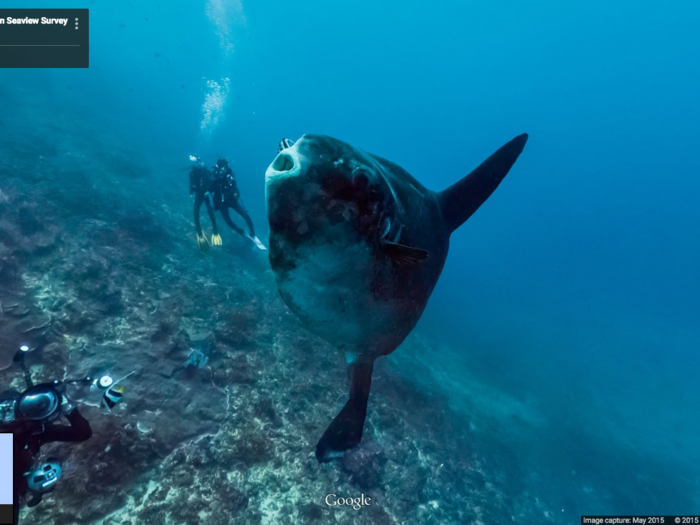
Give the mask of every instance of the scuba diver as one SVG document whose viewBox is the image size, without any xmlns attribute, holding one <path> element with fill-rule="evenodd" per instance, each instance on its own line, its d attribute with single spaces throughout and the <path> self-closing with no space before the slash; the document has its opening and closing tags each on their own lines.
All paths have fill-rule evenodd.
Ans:
<svg viewBox="0 0 700 525">
<path fill-rule="evenodd" d="M 255 234 L 253 223 L 247 211 L 244 207 L 241 201 L 239 192 L 234 174 L 226 159 L 220 157 L 213 169 L 214 179 L 213 183 L 210 188 L 213 198 L 213 205 L 214 209 L 220 211 L 221 215 L 228 226 L 239 234 L 250 239 L 260 250 L 266 250 L 266 248 Z M 250 234 L 245 234 L 243 230 L 234 224 L 230 216 L 229 208 L 233 208 L 245 221 L 248 227 Z M 220 238 L 217 234 L 218 242 L 213 244 L 221 244 Z"/>
<path fill-rule="evenodd" d="M 80 442 L 88 439 L 93 435 L 88 421 L 80 413 L 76 405 L 64 400 L 57 411 L 66 417 L 71 426 L 46 422 L 51 405 L 54 401 L 48 391 L 23 399 L 18 409 L 28 419 L 16 425 L 11 430 L 14 436 L 13 463 L 13 502 L 15 517 L 14 523 L 17 524 L 20 507 L 19 500 L 29 492 L 27 499 L 27 506 L 32 507 L 40 503 L 44 493 L 51 489 L 61 474 L 61 468 L 55 460 L 49 460 L 32 471 L 31 467 L 43 444 L 54 442 Z"/>
<path fill-rule="evenodd" d="M 221 245 L 221 239 L 217 228 L 213 203 L 213 198 L 210 189 L 214 180 L 213 175 L 209 169 L 205 167 L 200 158 L 190 155 L 190 159 L 192 166 L 190 173 L 190 195 L 195 195 L 194 208 L 194 218 L 198 245 L 203 252 L 209 250 L 209 243 L 203 233 L 200 222 L 200 210 L 203 203 L 206 204 L 207 209 L 213 229 L 212 240 L 212 244 L 217 245 Z"/>
<path fill-rule="evenodd" d="M 43 444 L 55 442 L 82 442 L 93 436 L 91 426 L 65 392 L 67 385 L 90 384 L 90 390 L 104 390 L 101 406 L 110 411 L 123 396 L 123 387 L 117 387 L 110 375 L 105 375 L 98 379 L 87 378 L 60 380 L 34 385 L 24 361 L 25 355 L 29 350 L 28 346 L 22 345 L 15 355 L 13 361 L 20 364 L 23 370 L 27 388 L 23 393 L 13 392 L 0 398 L 0 431 L 13 433 L 13 490 L 14 524 L 18 523 L 20 499 L 25 498 L 28 506 L 32 507 L 40 503 L 44 494 L 54 489 L 62 473 L 62 468 L 56 459 L 49 459 L 35 466 L 35 461 Z M 63 415 L 68 420 L 69 426 L 55 423 Z"/>
</svg>

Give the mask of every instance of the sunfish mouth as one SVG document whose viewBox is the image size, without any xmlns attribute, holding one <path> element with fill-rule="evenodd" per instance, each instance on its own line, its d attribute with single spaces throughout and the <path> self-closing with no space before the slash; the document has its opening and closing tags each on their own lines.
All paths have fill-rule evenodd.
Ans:
<svg viewBox="0 0 700 525">
<path fill-rule="evenodd" d="M 283 149 L 278 154 L 266 171 L 266 180 L 281 177 L 292 177 L 300 174 L 302 165 L 301 156 L 298 150 L 298 141 L 297 143 Z"/>
</svg>

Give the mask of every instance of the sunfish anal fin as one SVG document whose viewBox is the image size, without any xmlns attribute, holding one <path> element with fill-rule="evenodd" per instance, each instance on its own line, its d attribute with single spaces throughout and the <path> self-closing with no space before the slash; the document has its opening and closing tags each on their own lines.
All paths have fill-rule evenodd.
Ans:
<svg viewBox="0 0 700 525">
<path fill-rule="evenodd" d="M 371 385 L 373 366 L 373 361 L 368 362 L 363 360 L 349 364 L 349 370 L 351 378 L 350 398 L 338 415 L 333 419 L 316 446 L 316 459 L 322 463 L 328 462 L 335 458 L 341 457 L 343 453 L 359 445 L 361 440 L 366 416 L 368 399 Z"/>
</svg>

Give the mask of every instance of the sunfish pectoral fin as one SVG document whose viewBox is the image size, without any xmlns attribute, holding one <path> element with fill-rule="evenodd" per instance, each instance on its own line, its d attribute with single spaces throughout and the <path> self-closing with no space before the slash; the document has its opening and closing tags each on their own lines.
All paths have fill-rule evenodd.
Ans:
<svg viewBox="0 0 700 525">
<path fill-rule="evenodd" d="M 381 241 L 381 250 L 389 257 L 398 264 L 403 265 L 409 265 L 416 264 L 427 259 L 429 255 L 426 250 L 388 241 Z"/>
<path fill-rule="evenodd" d="M 437 195 L 445 222 L 450 232 L 455 230 L 469 218 L 489 197 L 507 174 L 521 153 L 528 139 L 528 134 L 523 134 L 516 137 L 499 149 L 467 176 Z"/>
<path fill-rule="evenodd" d="M 353 361 L 349 366 L 351 381 L 350 398 L 338 415 L 333 419 L 316 446 L 316 459 L 322 463 L 328 462 L 335 458 L 341 457 L 345 452 L 357 446 L 361 441 L 367 410 L 367 406 L 371 383 L 373 367 L 373 361 Z"/>
</svg>

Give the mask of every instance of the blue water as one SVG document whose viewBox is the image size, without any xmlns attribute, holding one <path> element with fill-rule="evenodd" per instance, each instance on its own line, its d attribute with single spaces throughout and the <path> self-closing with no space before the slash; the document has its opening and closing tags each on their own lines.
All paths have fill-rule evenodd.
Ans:
<svg viewBox="0 0 700 525">
<path fill-rule="evenodd" d="M 494 413 L 495 431 L 483 440 L 501 443 L 511 456 L 505 462 L 528 487 L 529 496 L 573 520 L 581 514 L 700 513 L 698 368 L 700 364 L 700 207 L 700 60 L 700 4 L 694 1 L 591 2 L 445 1 L 276 2 L 211 0 L 206 2 L 89 2 L 91 41 L 89 70 L 1 71 L 0 83 L 75 111 L 75 126 L 84 118 L 129 139 L 131 148 L 160 167 L 159 183 L 184 195 L 187 154 L 196 153 L 210 162 L 220 155 L 230 156 L 246 203 L 256 224 L 265 225 L 263 174 L 280 139 L 312 132 L 334 136 L 399 163 L 431 189 L 439 190 L 458 180 L 509 139 L 525 131 L 531 136 L 523 154 L 494 196 L 453 237 L 446 268 L 415 334 L 428 342 L 435 355 L 422 355 L 467 421 L 475 417 L 468 409 Z M 413 353 L 400 349 L 390 358 L 393 366 L 409 375 Z M 35 7 L 86 7 L 84 2 L 35 1 Z"/>
</svg>

